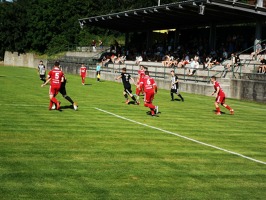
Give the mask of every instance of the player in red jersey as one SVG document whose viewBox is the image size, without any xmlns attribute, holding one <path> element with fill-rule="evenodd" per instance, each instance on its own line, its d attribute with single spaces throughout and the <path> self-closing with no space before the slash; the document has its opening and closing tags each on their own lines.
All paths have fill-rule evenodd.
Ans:
<svg viewBox="0 0 266 200">
<path fill-rule="evenodd" d="M 140 85 L 140 81 L 141 83 L 145 75 L 145 70 L 146 70 L 144 66 L 142 65 L 140 65 L 140 69 L 138 70 L 138 74 L 137 85 Z M 144 90 L 143 85 L 142 86 L 136 87 L 136 92 L 137 100 L 139 100 L 139 97 L 141 92 L 143 93 Z"/>
<path fill-rule="evenodd" d="M 83 62 L 80 68 L 80 74 L 82 81 L 82 85 L 85 85 L 85 80 L 87 72 L 87 69 L 84 63 Z"/>
<path fill-rule="evenodd" d="M 63 82 L 63 78 L 64 74 L 60 69 L 60 63 L 56 61 L 54 64 L 54 68 L 48 73 L 47 81 L 45 83 L 40 86 L 42 87 L 46 85 L 46 84 L 50 82 L 49 96 L 50 100 L 49 110 L 53 109 L 52 108 L 53 103 L 55 103 L 57 110 L 60 110 L 60 103 L 55 97 L 58 93 L 60 91 L 61 83 Z"/>
<path fill-rule="evenodd" d="M 140 87 L 143 86 L 144 88 L 145 97 L 144 98 L 144 106 L 150 108 L 151 114 L 153 116 L 159 112 L 158 107 L 153 105 L 152 102 L 154 98 L 154 96 L 157 92 L 157 87 L 156 83 L 153 78 L 150 77 L 148 71 L 145 71 L 145 75 L 142 81 L 141 83 L 140 81 Z"/>
<path fill-rule="evenodd" d="M 221 103 L 222 106 L 229 110 L 231 115 L 235 114 L 234 113 L 234 111 L 229 105 L 225 104 L 225 94 L 220 85 L 216 80 L 216 77 L 214 76 L 211 77 L 211 82 L 213 83 L 215 91 L 212 94 L 213 96 L 216 92 L 216 99 L 214 104 L 216 109 L 216 115 L 221 115 L 219 104 Z"/>
</svg>

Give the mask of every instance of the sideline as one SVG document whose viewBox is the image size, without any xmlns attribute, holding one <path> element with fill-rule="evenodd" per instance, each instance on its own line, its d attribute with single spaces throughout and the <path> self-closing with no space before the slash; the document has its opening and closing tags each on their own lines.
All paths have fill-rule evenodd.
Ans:
<svg viewBox="0 0 266 200">
<path fill-rule="evenodd" d="M 193 142 L 206 146 L 216 149 L 241 157 L 258 163 L 266 165 L 266 162 L 261 161 L 244 155 L 228 150 L 222 148 L 209 144 L 193 139 L 185 136 L 183 136 L 179 134 L 175 133 L 159 128 L 142 123 L 138 122 L 134 120 L 129 119 L 121 116 L 96 107 L 94 108 L 97 110 L 103 112 L 107 114 L 112 115 L 118 118 L 137 124 L 153 129 L 158 130 L 162 132 L 176 136 Z"/>
</svg>

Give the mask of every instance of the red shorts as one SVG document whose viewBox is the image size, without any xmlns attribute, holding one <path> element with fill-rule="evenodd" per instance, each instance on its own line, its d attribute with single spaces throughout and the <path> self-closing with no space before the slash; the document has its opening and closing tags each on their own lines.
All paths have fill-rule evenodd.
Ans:
<svg viewBox="0 0 266 200">
<path fill-rule="evenodd" d="M 83 78 L 87 77 L 86 76 L 86 74 L 81 74 L 80 76 Z"/>
<path fill-rule="evenodd" d="M 219 103 L 224 104 L 225 102 L 225 95 L 223 94 L 219 94 L 221 95 L 218 95 L 216 99 L 216 103 Z"/>
<path fill-rule="evenodd" d="M 152 102 L 154 98 L 154 92 L 145 92 L 144 101 L 144 102 L 148 103 L 152 103 Z"/>
<path fill-rule="evenodd" d="M 58 93 L 60 89 L 60 85 L 58 86 L 50 86 L 49 92 L 49 96 L 50 95 L 56 96 Z"/>
</svg>

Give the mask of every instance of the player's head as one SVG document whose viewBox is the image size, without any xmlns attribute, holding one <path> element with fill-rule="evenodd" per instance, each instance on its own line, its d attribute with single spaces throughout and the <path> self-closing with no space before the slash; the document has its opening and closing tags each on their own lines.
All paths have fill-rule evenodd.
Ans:
<svg viewBox="0 0 266 200">
<path fill-rule="evenodd" d="M 143 70 L 144 70 L 144 66 L 142 65 L 140 65 L 140 69 Z"/>
<path fill-rule="evenodd" d="M 216 77 L 214 76 L 212 76 L 211 79 L 212 82 L 216 81 Z"/>
<path fill-rule="evenodd" d="M 43 61 L 41 59 L 39 63 L 42 64 L 43 64 Z"/>
<path fill-rule="evenodd" d="M 148 75 L 149 77 L 149 71 L 145 71 L 145 75 Z"/>
<path fill-rule="evenodd" d="M 126 68 L 124 68 L 126 67 L 122 68 L 122 72 L 126 72 Z"/>
<path fill-rule="evenodd" d="M 55 67 L 59 67 L 60 65 L 59 61 L 56 61 L 54 64 Z"/>
<path fill-rule="evenodd" d="M 173 76 L 175 74 L 174 70 L 171 70 L 170 72 Z"/>
</svg>

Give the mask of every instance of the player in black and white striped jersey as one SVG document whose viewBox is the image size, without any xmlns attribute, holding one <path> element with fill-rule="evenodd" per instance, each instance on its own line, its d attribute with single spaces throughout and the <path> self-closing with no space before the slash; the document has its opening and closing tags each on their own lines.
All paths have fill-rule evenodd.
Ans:
<svg viewBox="0 0 266 200">
<path fill-rule="evenodd" d="M 46 80 L 46 69 L 45 64 L 44 66 L 42 59 L 39 63 L 38 68 L 37 69 L 40 77 L 40 81 L 41 79 L 45 84 Z"/>
<path fill-rule="evenodd" d="M 181 101 L 184 101 L 184 99 L 180 93 L 179 92 L 179 82 L 178 77 L 175 73 L 174 70 L 171 70 L 171 88 L 170 92 L 171 96 L 171 101 L 174 101 L 174 94 L 177 94 L 181 99 Z"/>
</svg>

